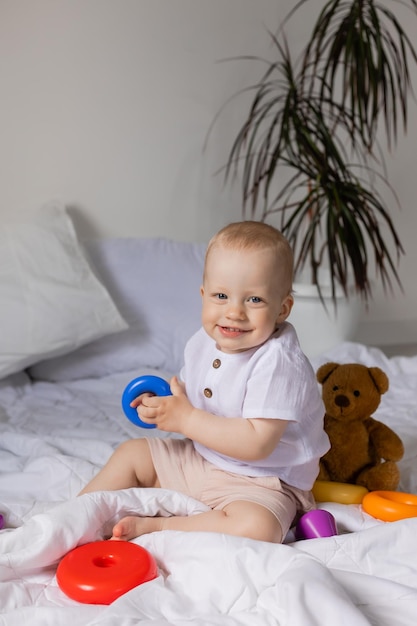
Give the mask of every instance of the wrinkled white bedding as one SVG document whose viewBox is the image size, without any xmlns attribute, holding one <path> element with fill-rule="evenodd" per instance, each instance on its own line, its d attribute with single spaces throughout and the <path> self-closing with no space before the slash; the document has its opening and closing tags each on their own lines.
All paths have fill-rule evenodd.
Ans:
<svg viewBox="0 0 417 626">
<path fill-rule="evenodd" d="M 202 504 L 174 492 L 158 490 L 131 490 L 74 497 L 104 462 L 122 439 L 143 434 L 122 415 L 119 398 L 127 381 L 144 372 L 134 371 L 100 378 L 62 383 L 32 382 L 22 373 L 0 382 L 0 512 L 5 517 L 7 529 L 0 533 L 0 625 L 77 625 L 92 624 L 127 626 L 134 624 L 252 626 L 278 625 L 307 626 L 415 625 L 417 610 L 417 518 L 393 523 L 382 523 L 363 513 L 360 506 L 325 503 L 321 506 L 336 515 L 339 537 L 294 542 L 290 533 L 284 546 L 206 533 L 161 532 L 151 534 L 136 540 L 157 558 L 159 577 L 130 591 L 108 607 L 75 603 L 64 595 L 57 586 L 54 572 L 61 557 L 74 546 L 105 537 L 116 519 L 127 512 L 142 514 L 191 514 L 204 510 Z M 390 378 L 390 391 L 384 396 L 376 417 L 390 425 L 403 439 L 407 451 L 401 465 L 401 491 L 417 492 L 417 358 L 387 359 L 381 352 L 355 344 L 344 344 L 315 360 L 314 367 L 328 360 L 343 362 L 357 361 L 382 367 Z M 155 436 L 155 430 L 145 434 Z"/>
</svg>

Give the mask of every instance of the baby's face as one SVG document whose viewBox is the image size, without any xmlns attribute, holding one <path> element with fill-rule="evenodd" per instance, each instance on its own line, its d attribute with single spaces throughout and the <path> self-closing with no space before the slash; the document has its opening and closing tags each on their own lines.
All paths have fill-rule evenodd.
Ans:
<svg viewBox="0 0 417 626">
<path fill-rule="evenodd" d="M 293 299 L 288 290 L 284 269 L 277 264 L 275 253 L 270 250 L 239 250 L 216 246 L 209 255 L 206 263 L 204 281 L 201 291 L 203 303 L 202 310 L 202 322 L 207 334 L 215 340 L 219 349 L 227 353 L 241 352 L 262 345 L 288 316 L 291 310 Z"/>
</svg>

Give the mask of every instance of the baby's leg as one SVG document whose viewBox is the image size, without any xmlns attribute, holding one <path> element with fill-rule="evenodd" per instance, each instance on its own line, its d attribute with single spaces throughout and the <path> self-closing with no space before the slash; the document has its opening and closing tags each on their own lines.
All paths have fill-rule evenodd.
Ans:
<svg viewBox="0 0 417 626">
<path fill-rule="evenodd" d="M 131 516 L 123 518 L 114 526 L 112 539 L 127 541 L 146 533 L 163 530 L 200 531 L 215 532 L 250 538 L 268 542 L 281 543 L 283 538 L 280 525 L 274 514 L 262 505 L 246 501 L 236 501 L 225 506 L 223 510 L 213 510 L 203 513 L 185 517 L 175 516 L 166 518 L 158 517 L 137 517 Z"/>
<path fill-rule="evenodd" d="M 115 451 L 106 464 L 99 472 L 84 488 L 79 495 L 91 492 L 105 490 L 109 491 L 134 487 L 159 487 L 159 484 L 153 463 L 149 447 L 146 439 L 133 439 L 122 443 Z"/>
</svg>

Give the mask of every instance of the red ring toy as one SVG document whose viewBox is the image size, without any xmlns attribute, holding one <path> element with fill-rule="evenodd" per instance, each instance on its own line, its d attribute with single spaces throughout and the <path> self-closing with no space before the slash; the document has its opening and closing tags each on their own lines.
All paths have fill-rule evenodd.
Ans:
<svg viewBox="0 0 417 626">
<path fill-rule="evenodd" d="M 145 549 L 133 543 L 122 541 L 109 540 L 89 543 L 78 547 L 69 552 L 59 563 L 56 574 L 59 587 L 70 598 L 82 603 L 108 605 L 122 595 L 138 585 L 156 578 L 158 574 L 157 565 L 152 555 Z"/>
</svg>

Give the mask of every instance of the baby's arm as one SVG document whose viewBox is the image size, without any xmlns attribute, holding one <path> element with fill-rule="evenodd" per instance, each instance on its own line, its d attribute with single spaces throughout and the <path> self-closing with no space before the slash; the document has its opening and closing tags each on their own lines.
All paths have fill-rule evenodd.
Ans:
<svg viewBox="0 0 417 626">
<path fill-rule="evenodd" d="M 220 453 L 244 461 L 252 461 L 266 458 L 276 447 L 285 429 L 287 422 L 279 419 L 265 419 L 261 417 L 254 419 L 246 419 L 239 417 L 227 419 L 193 407 L 186 395 L 183 385 L 174 377 L 171 381 L 172 396 L 158 397 L 143 397 L 140 409 L 140 417 L 143 421 L 156 424 L 160 430 L 176 432 Z"/>
</svg>

